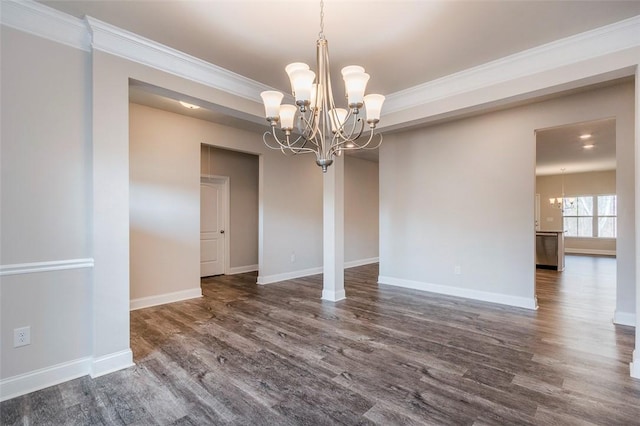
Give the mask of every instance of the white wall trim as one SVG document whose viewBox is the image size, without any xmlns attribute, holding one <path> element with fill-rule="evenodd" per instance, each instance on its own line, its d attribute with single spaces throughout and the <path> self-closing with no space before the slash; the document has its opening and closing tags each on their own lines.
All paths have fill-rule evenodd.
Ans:
<svg viewBox="0 0 640 426">
<path fill-rule="evenodd" d="M 267 276 L 258 276 L 257 284 L 263 285 L 283 281 L 319 274 L 323 273 L 323 267 L 315 267 L 317 268 L 312 268 L 284 273 L 271 275 Z"/>
<path fill-rule="evenodd" d="M 626 49 L 640 46 L 640 15 L 619 22 L 561 39 L 496 60 L 403 90 L 388 95 L 385 102 L 384 114 L 393 113 L 498 84 L 576 63 Z"/>
<path fill-rule="evenodd" d="M 268 86 L 177 50 L 88 16 L 85 18 L 92 34 L 92 48 L 172 74 L 185 79 L 194 81 L 252 101 L 262 103 L 259 93 L 265 90 L 275 90 Z"/>
<path fill-rule="evenodd" d="M 237 267 L 233 267 L 229 268 L 229 270 L 228 275 L 232 275 L 251 272 L 258 271 L 259 269 L 258 263 L 253 265 L 249 265 Z"/>
<path fill-rule="evenodd" d="M 91 364 L 90 375 L 93 378 L 99 377 L 113 372 L 134 366 L 133 359 L 133 354 L 130 348 L 122 351 L 112 353 L 104 356 L 98 357 L 93 359 Z"/>
<path fill-rule="evenodd" d="M 84 258 L 82 259 L 71 259 L 56 261 L 49 261 L 28 263 L 16 264 L 0 265 L 0 276 L 18 275 L 19 274 L 36 273 L 70 269 L 94 268 L 94 259 L 90 258 Z"/>
<path fill-rule="evenodd" d="M 0 23 L 5 26 L 72 47 L 86 51 L 90 51 L 90 39 L 88 30 L 84 21 L 67 14 L 33 1 L 17 0 L 1 0 L 0 5 Z"/>
<path fill-rule="evenodd" d="M 370 264 L 379 263 L 379 257 L 372 257 L 374 258 L 369 258 L 357 260 L 346 262 L 344 264 L 345 269 L 347 268 L 351 268 Z"/>
<path fill-rule="evenodd" d="M 7 378 L 0 381 L 0 401 L 4 401 L 22 395 L 62 383 L 89 374 L 91 362 L 91 356 L 82 358 L 63 363 Z"/>
<path fill-rule="evenodd" d="M 633 313 L 625 312 L 621 312 L 616 310 L 614 313 L 613 322 L 615 324 L 628 326 L 635 327 L 636 325 L 636 315 Z"/>
<path fill-rule="evenodd" d="M 324 300 L 332 302 L 335 302 L 346 299 L 346 294 L 344 289 L 338 291 L 323 289 L 322 294 L 322 300 Z"/>
<path fill-rule="evenodd" d="M 191 299 L 202 297 L 202 291 L 200 287 L 197 288 L 151 296 L 140 298 L 130 300 L 130 309 L 131 311 L 139 309 L 171 303 Z"/>
<path fill-rule="evenodd" d="M 630 373 L 631 377 L 638 379 L 640 379 L 640 353 L 637 349 L 633 351 L 632 360 L 633 360 L 630 364 Z"/>
<path fill-rule="evenodd" d="M 453 296 L 499 304 L 534 310 L 538 309 L 537 300 L 534 298 L 527 298 L 502 294 L 469 289 L 444 285 L 415 281 L 392 277 L 384 276 L 379 276 L 377 283 L 412 289 Z"/>
<path fill-rule="evenodd" d="M 593 249 L 571 248 L 567 248 L 565 245 L 565 254 L 576 254 L 595 255 L 612 256 L 616 256 L 616 250 L 609 250 Z"/>
</svg>

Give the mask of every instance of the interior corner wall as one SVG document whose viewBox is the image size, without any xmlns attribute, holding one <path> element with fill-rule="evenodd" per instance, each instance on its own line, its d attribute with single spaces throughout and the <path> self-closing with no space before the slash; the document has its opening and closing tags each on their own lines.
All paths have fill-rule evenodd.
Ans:
<svg viewBox="0 0 640 426">
<path fill-rule="evenodd" d="M 144 114 L 148 110 L 136 104 L 129 104 L 129 119 L 130 216 L 130 296 L 132 301 L 174 293 L 185 294 L 195 289 L 198 296 L 200 287 L 200 197 L 199 172 L 200 150 L 197 141 L 185 139 L 182 129 Z"/>
<path fill-rule="evenodd" d="M 66 363 L 80 374 L 87 374 L 87 364 L 82 361 L 91 355 L 91 293 L 90 202 L 90 82 L 91 65 L 89 53 L 2 26 L 0 36 L 2 60 L 1 85 L 2 89 L 1 106 L 0 227 L 2 232 L 0 258 L 3 269 L 13 266 L 14 274 L 2 276 L 0 282 L 0 320 L 1 328 L 0 377 L 3 399 L 12 388 L 5 379 L 36 371 L 55 371 L 55 366 Z M 13 348 L 13 329 L 25 326 L 31 326 L 31 345 Z M 70 269 L 52 270 L 52 263 L 65 263 Z"/>
<path fill-rule="evenodd" d="M 244 271 L 256 270 L 258 265 L 259 203 L 259 157 L 255 155 L 218 148 L 203 144 L 200 149 L 201 175 L 229 176 L 230 190 L 229 198 L 230 202 L 229 209 L 230 213 L 229 224 L 230 228 L 226 234 L 230 239 L 230 267 Z M 251 135 L 252 140 L 256 136 Z"/>
<path fill-rule="evenodd" d="M 561 196 L 564 179 L 565 197 L 571 197 L 593 195 L 607 195 L 616 194 L 616 170 L 601 171 L 580 173 L 570 173 L 554 175 L 536 176 L 536 193 L 540 195 L 540 231 L 551 230 L 563 230 L 563 221 L 561 209 L 552 207 L 549 202 L 549 198 L 557 198 Z M 570 253 L 599 254 L 615 255 L 616 249 L 616 238 L 587 238 L 565 237 L 565 252 Z"/>
<path fill-rule="evenodd" d="M 380 154 L 380 276 L 390 283 L 509 304 L 534 298 L 534 256 L 535 130 L 608 117 L 616 117 L 617 155 L 618 230 L 617 311 L 635 312 L 634 178 L 634 83 L 626 83 L 579 93 L 537 103 L 427 127 L 386 135 Z"/>
<path fill-rule="evenodd" d="M 379 243 L 379 166 L 377 162 L 369 161 L 352 156 L 346 155 L 344 169 L 344 200 L 345 210 L 344 214 L 345 244 L 345 262 L 346 266 L 377 262 L 379 255 L 378 247 Z"/>
</svg>

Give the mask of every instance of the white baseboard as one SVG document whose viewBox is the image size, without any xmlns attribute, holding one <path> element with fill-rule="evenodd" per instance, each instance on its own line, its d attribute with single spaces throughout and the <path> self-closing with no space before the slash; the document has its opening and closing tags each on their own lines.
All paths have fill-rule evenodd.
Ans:
<svg viewBox="0 0 640 426">
<path fill-rule="evenodd" d="M 130 311 L 159 305 L 181 301 L 196 298 L 202 297 L 202 291 L 200 287 L 192 289 L 152 296 L 135 299 L 130 300 Z"/>
<path fill-rule="evenodd" d="M 591 249 L 569 248 L 565 247 L 565 254 L 576 254 L 595 255 L 612 256 L 616 256 L 616 250 L 609 250 Z"/>
<path fill-rule="evenodd" d="M 413 289 L 441 294 L 494 303 L 535 310 L 538 308 L 537 302 L 536 298 L 527 298 L 507 295 L 463 288 L 415 281 L 385 276 L 378 276 L 378 283 L 400 287 Z"/>
<path fill-rule="evenodd" d="M 285 273 L 266 276 L 258 276 L 257 284 L 264 285 L 287 280 L 309 276 L 323 273 L 323 268 L 321 267 L 307 269 L 289 272 Z"/>
<path fill-rule="evenodd" d="M 323 289 L 322 295 L 322 299 L 327 301 L 336 302 L 342 300 L 346 298 L 346 295 L 344 289 L 340 291 L 335 291 L 325 290 Z"/>
<path fill-rule="evenodd" d="M 91 365 L 91 357 L 86 357 L 40 369 L 27 373 L 11 377 L 0 381 L 0 401 L 4 401 L 19 396 L 52 386 L 87 375 L 89 373 Z"/>
<path fill-rule="evenodd" d="M 372 258 L 362 259 L 353 261 L 345 262 L 344 265 L 345 268 L 349 268 L 366 265 L 375 263 L 379 263 L 379 257 L 374 257 Z"/>
<path fill-rule="evenodd" d="M 133 355 L 131 349 L 126 349 L 121 351 L 109 354 L 101 357 L 95 358 L 92 360 L 90 374 L 93 379 L 122 369 L 128 368 L 134 365 L 133 360 Z"/>
<path fill-rule="evenodd" d="M 84 376 L 89 374 L 93 378 L 133 366 L 133 355 L 130 349 L 121 351 L 103 356 L 98 358 L 86 357 L 40 369 L 0 380 L 0 401 L 4 401 Z"/>
<path fill-rule="evenodd" d="M 613 323 L 615 324 L 636 327 L 636 316 L 634 313 L 622 312 L 616 310 L 614 313 Z"/>
<path fill-rule="evenodd" d="M 640 353 L 637 349 L 633 351 L 632 360 L 633 360 L 630 364 L 630 376 L 637 379 L 640 379 Z"/>
<path fill-rule="evenodd" d="M 227 275 L 232 275 L 250 272 L 258 271 L 259 270 L 259 266 L 260 265 L 256 264 L 254 265 L 250 265 L 238 267 L 231 267 L 228 272 Z"/>
</svg>

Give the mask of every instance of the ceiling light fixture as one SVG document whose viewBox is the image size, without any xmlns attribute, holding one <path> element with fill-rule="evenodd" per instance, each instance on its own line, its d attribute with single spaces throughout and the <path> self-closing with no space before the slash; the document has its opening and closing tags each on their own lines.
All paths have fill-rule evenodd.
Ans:
<svg viewBox="0 0 640 426">
<path fill-rule="evenodd" d="M 264 132 L 263 141 L 267 147 L 279 150 L 286 154 L 315 153 L 316 162 L 325 173 L 336 157 L 348 150 L 375 149 L 379 147 L 382 141 L 382 135 L 378 133 L 379 139 L 377 144 L 370 146 L 375 134 L 374 130 L 380 119 L 381 108 L 385 99 L 384 95 L 374 94 L 364 95 L 369 76 L 361 66 L 352 65 L 342 68 L 342 74 L 345 84 L 348 109 L 336 108 L 332 92 L 328 48 L 328 43 L 324 35 L 324 2 L 320 0 L 320 30 L 317 42 L 317 76 L 305 63 L 293 63 L 286 66 L 285 70 L 290 78 L 292 94 L 295 98 L 295 105 L 280 105 L 284 95 L 276 91 L 266 91 L 261 93 L 265 108 L 266 119 L 271 124 L 271 131 Z M 361 109 L 364 105 L 366 112 L 366 121 L 370 130 L 365 132 Z M 292 135 L 296 113 L 298 123 L 297 128 L 300 136 Z M 280 139 L 276 133 L 276 126 L 279 121 L 283 135 Z M 363 133 L 368 135 L 360 139 Z"/>
<path fill-rule="evenodd" d="M 195 110 L 200 108 L 200 106 L 199 106 L 182 101 L 179 101 L 180 104 L 185 107 L 189 109 Z"/>
<path fill-rule="evenodd" d="M 596 146 L 593 144 L 586 144 L 582 146 L 584 150 L 585 149 L 592 149 Z"/>
<path fill-rule="evenodd" d="M 590 134 L 582 134 L 584 135 L 580 135 L 579 137 L 581 140 L 585 140 L 590 138 L 593 136 Z"/>
</svg>

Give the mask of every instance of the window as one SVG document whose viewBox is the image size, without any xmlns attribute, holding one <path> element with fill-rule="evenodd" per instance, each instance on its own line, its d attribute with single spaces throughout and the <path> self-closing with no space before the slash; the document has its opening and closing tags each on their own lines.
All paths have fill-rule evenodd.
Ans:
<svg viewBox="0 0 640 426">
<path fill-rule="evenodd" d="M 569 237 L 585 237 L 608 238 L 616 238 L 617 232 L 617 200 L 616 195 L 599 195 L 595 196 L 564 197 L 563 201 L 563 215 L 565 235 Z"/>
</svg>

